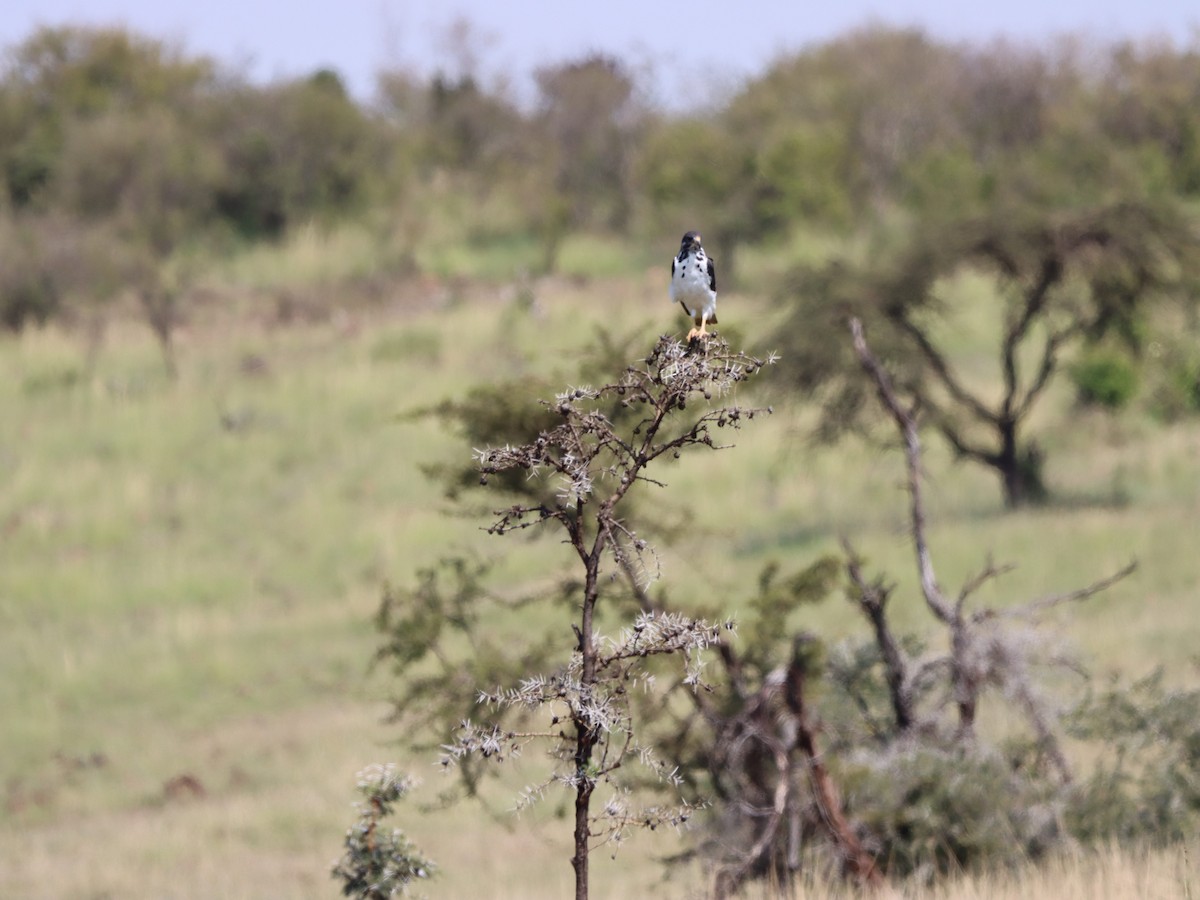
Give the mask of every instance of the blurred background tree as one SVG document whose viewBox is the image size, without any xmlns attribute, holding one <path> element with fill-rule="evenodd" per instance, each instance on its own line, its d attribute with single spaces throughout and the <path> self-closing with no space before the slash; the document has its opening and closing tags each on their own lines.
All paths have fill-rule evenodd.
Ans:
<svg viewBox="0 0 1200 900">
<path fill-rule="evenodd" d="M 555 271 L 570 240 L 599 238 L 624 248 L 624 266 L 660 265 L 679 232 L 700 229 L 719 264 L 722 289 L 769 289 L 773 274 L 824 258 L 839 246 L 863 276 L 886 280 L 907 232 L 937 258 L 938 278 L 950 271 L 954 248 L 929 245 L 967 220 L 1043 224 L 1050 235 L 1066 219 L 1131 202 L 1161 209 L 1173 202 L 1185 217 L 1200 188 L 1200 49 L 1163 43 L 949 44 L 916 30 L 873 26 L 779 57 L 759 76 L 686 112 L 655 107 L 644 71 L 599 53 L 549 63 L 533 72 L 533 93 L 522 99 L 509 79 L 484 75 L 487 37 L 460 20 L 445 33 L 446 66 L 428 76 L 396 67 L 381 73 L 372 102 L 353 99 L 333 70 L 261 85 L 204 57 L 121 28 L 45 27 L 10 49 L 0 72 L 0 252 L 23 259 L 5 278 L 0 304 L 11 329 L 66 311 L 43 242 L 72 247 L 69 231 L 105 232 L 138 262 L 139 284 L 177 284 L 171 291 L 126 290 L 162 340 L 164 323 L 186 319 L 190 292 L 178 273 L 203 268 L 203 259 L 290 237 L 309 225 L 327 231 L 350 221 L 369 232 L 381 269 L 412 275 L 435 260 L 438 273 L 498 271 L 508 278 Z M 1190 408 L 1168 378 L 1141 378 L 1164 411 Z M 803 318 L 820 299 L 794 280 L 778 294 Z M 772 264 L 748 274 L 740 264 L 743 251 L 758 249 Z M 1183 347 L 1171 365 L 1182 379 L 1199 364 Z M 1171 277 L 1158 261 L 1126 258 L 1133 267 Z"/>
<path fill-rule="evenodd" d="M 1010 199 L 983 216 L 961 215 L 912 225 L 899 240 L 861 261 L 836 259 L 824 265 L 798 267 L 781 291 L 792 311 L 774 334 L 785 358 L 781 368 L 787 383 L 823 403 L 819 432 L 829 439 L 863 424 L 865 390 L 852 355 L 828 337 L 855 316 L 872 326 L 902 392 L 916 403 L 924 423 L 940 433 L 958 457 L 992 468 L 999 477 L 1008 508 L 1046 500 L 1043 451 L 1027 433 L 1029 418 L 1074 346 L 1115 336 L 1134 349 L 1154 307 L 1170 302 L 1192 308 L 1196 301 L 1183 277 L 1199 248 L 1194 228 L 1174 205 L 1133 200 L 1070 212 L 1036 203 L 1019 206 Z M 982 352 L 991 355 L 993 377 L 983 380 L 970 374 L 978 365 L 955 355 L 956 325 L 971 304 L 994 306 Z M 986 280 L 982 289 L 967 287 L 971 276 Z"/>
<path fill-rule="evenodd" d="M 15 206 L 22 207 L 46 200 L 42 193 L 56 178 L 71 127 L 111 112 L 137 116 L 186 109 L 188 102 L 214 84 L 215 64 L 203 57 L 187 58 L 179 48 L 120 28 L 61 27 L 40 29 L 7 53 L 0 83 L 0 160 L 8 194 Z"/>
<path fill-rule="evenodd" d="M 604 233 L 628 240 L 696 228 L 705 232 L 727 276 L 735 275 L 739 248 L 780 241 L 804 229 L 846 235 L 901 210 L 919 217 L 951 209 L 981 212 L 1012 188 L 1052 205 L 1111 201 L 1132 182 L 1185 198 L 1200 192 L 1200 52 L 1166 43 L 947 44 L 915 30 L 871 26 L 781 57 L 734 92 L 684 113 L 655 108 L 644 73 L 615 58 L 596 54 L 546 64 L 533 73 L 535 93 L 522 103 L 507 81 L 481 75 L 487 41 L 464 23 L 446 35 L 447 66 L 428 76 L 398 68 L 381 72 L 373 101 L 354 100 L 333 70 L 262 85 L 178 47 L 119 28 L 45 27 L 10 49 L 0 73 L 0 172 L 9 215 L 54 208 L 72 216 L 144 215 L 143 229 L 188 236 L 232 234 L 238 240 L 278 239 L 302 224 L 412 207 L 432 191 L 451 209 L 489 212 L 462 222 L 471 240 L 533 239 L 550 270 L 565 236 Z"/>
</svg>

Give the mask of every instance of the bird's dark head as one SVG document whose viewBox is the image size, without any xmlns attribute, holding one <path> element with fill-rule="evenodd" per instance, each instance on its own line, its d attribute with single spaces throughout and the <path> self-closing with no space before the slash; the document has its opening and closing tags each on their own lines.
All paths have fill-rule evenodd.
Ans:
<svg viewBox="0 0 1200 900">
<path fill-rule="evenodd" d="M 681 251 L 687 252 L 701 248 L 701 235 L 695 231 L 688 231 L 683 235 L 681 243 Z"/>
</svg>

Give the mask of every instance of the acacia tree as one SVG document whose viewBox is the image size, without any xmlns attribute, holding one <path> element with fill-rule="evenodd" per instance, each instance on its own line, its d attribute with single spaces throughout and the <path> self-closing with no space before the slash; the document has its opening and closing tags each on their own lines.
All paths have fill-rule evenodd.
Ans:
<svg viewBox="0 0 1200 900">
<path fill-rule="evenodd" d="M 1169 206 L 1130 201 L 1073 212 L 1030 214 L 1004 207 L 985 217 L 951 221 L 913 230 L 898 254 L 877 254 L 862 264 L 838 260 L 821 268 L 795 270 L 785 285 L 793 310 L 776 335 L 785 352 L 781 375 L 802 390 L 823 399 L 822 435 L 831 437 L 860 424 L 870 409 L 855 359 L 843 342 L 830 340 L 855 315 L 870 328 L 882 355 L 889 360 L 899 392 L 917 402 L 925 422 L 946 440 L 958 456 L 991 468 L 1000 478 L 1006 504 L 1011 508 L 1046 498 L 1041 451 L 1027 433 L 1029 418 L 1073 346 L 1114 333 L 1134 342 L 1147 308 L 1170 298 L 1193 301 L 1181 287 L 1182 273 L 1198 243 L 1191 223 Z M 949 311 L 962 301 L 948 294 L 958 289 L 954 276 L 981 271 L 993 281 L 994 302 L 1001 305 L 1001 326 L 994 336 L 993 351 L 1002 384 L 999 396 L 971 382 L 953 353 L 953 339 L 945 325 Z"/>
<path fill-rule="evenodd" d="M 630 186 L 630 158 L 645 116 L 638 99 L 636 82 L 631 72 L 617 59 L 594 54 L 570 62 L 541 68 L 534 74 L 539 93 L 539 111 L 536 121 L 553 158 L 553 196 L 549 202 L 564 202 L 568 228 L 597 224 L 624 229 L 631 212 L 633 198 Z"/>
<path fill-rule="evenodd" d="M 646 486 L 663 484 L 655 475 L 663 463 L 700 447 L 719 449 L 715 429 L 736 428 L 766 410 L 714 403 L 768 362 L 733 351 L 718 337 L 700 351 L 663 336 L 647 358 L 601 388 L 570 387 L 545 405 L 554 420 L 526 441 L 476 451 L 480 480 L 504 483 L 513 472 L 551 489 L 534 490 L 506 509 L 497 511 L 488 531 L 498 536 L 534 528 L 558 533 L 571 551 L 573 575 L 561 592 L 573 612 L 569 645 L 559 629 L 534 642 L 528 656 L 509 653 L 509 662 L 491 667 L 492 649 L 476 644 L 483 591 L 476 571 L 458 564 L 453 588 L 444 590 L 431 573 L 417 593 L 386 597 L 379 621 L 391 639 L 382 653 L 404 673 L 431 661 L 440 669 L 431 682 L 418 680 L 397 704 L 401 717 L 422 700 L 437 703 L 444 719 L 451 695 L 469 693 L 472 716 L 459 722 L 445 748 L 444 764 L 463 763 L 469 786 L 477 785 L 479 760 L 503 761 L 538 741 L 546 744 L 555 763 L 552 773 L 524 793 L 523 802 L 534 802 L 557 783 L 574 795 L 573 837 L 576 898 L 588 897 L 589 855 L 596 843 L 621 841 L 631 828 L 681 824 L 690 818 L 695 807 L 686 801 L 633 809 L 629 789 L 633 762 L 668 784 L 679 779 L 643 737 L 631 700 L 634 689 L 653 683 L 653 659 L 682 657 L 685 669 L 679 683 L 692 690 L 701 689 L 700 651 L 718 643 L 733 623 L 707 621 L 672 611 L 644 608 L 631 616 L 619 616 L 625 592 L 609 593 L 610 621 L 622 622 L 614 636 L 600 632 L 604 590 L 611 576 L 631 575 L 643 585 L 657 568 L 654 552 L 626 515 L 627 500 Z M 469 660 L 451 659 L 445 626 L 473 644 Z M 507 676 L 499 683 L 479 684 L 471 672 Z M 594 794 L 604 784 L 612 791 L 600 810 L 595 809 Z M 534 662 L 551 671 L 535 675 Z"/>
</svg>

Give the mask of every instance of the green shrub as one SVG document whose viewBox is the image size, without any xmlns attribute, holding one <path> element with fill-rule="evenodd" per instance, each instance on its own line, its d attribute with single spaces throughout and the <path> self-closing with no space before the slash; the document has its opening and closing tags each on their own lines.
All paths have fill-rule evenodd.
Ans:
<svg viewBox="0 0 1200 900">
<path fill-rule="evenodd" d="M 974 867 L 1014 865 L 1042 854 L 1061 838 L 1056 821 L 1054 787 L 1037 773 L 1021 771 L 1001 756 L 969 752 L 959 748 L 940 749 L 917 744 L 873 757 L 856 773 L 851 773 L 846 782 L 850 810 L 870 836 L 873 851 L 889 875 L 924 880 Z"/>
<path fill-rule="evenodd" d="M 1163 421 L 1172 422 L 1200 412 L 1200 356 L 1189 346 L 1174 346 L 1164 352 L 1160 369 L 1151 393 L 1151 408 L 1154 414 Z"/>
<path fill-rule="evenodd" d="M 1133 362 L 1125 355 L 1117 351 L 1099 348 L 1093 348 L 1085 353 L 1083 357 L 1071 368 L 1070 375 L 1075 386 L 1079 403 L 1086 406 L 1094 406 L 1114 410 L 1126 407 L 1136 394 L 1139 386 L 1139 373 Z"/>
<path fill-rule="evenodd" d="M 1097 743 L 1102 749 L 1088 778 L 1076 787 L 1065 809 L 1064 822 L 1074 838 L 1093 846 L 1108 842 L 1144 842 L 1161 845 L 1187 840 L 1200 829 L 1200 691 L 1167 689 L 1159 671 L 1130 685 L 1115 680 L 1079 706 L 1067 719 L 1070 736 Z"/>
<path fill-rule="evenodd" d="M 6 330 L 17 331 L 30 324 L 42 324 L 58 311 L 61 301 L 61 293 L 55 281 L 43 242 L 32 228 L 5 218 L 0 220 L 0 257 L 5 261 L 0 270 L 0 323 Z"/>
<path fill-rule="evenodd" d="M 358 788 L 365 800 L 357 805 L 358 821 L 347 830 L 344 843 L 345 851 L 332 870 L 332 877 L 341 883 L 343 896 L 369 900 L 379 900 L 406 895 L 412 882 L 429 878 L 435 871 L 435 864 L 423 856 L 402 830 L 383 826 L 381 821 L 392 814 L 395 804 L 409 792 L 413 784 L 412 780 L 392 765 L 370 767 L 359 774 Z"/>
</svg>

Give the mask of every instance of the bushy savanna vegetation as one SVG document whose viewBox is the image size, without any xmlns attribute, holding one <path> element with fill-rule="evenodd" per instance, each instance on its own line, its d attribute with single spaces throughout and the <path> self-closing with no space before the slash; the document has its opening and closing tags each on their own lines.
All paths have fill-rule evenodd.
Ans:
<svg viewBox="0 0 1200 900">
<path fill-rule="evenodd" d="M 616 379 L 681 323 L 665 297 L 666 262 L 685 228 L 700 228 L 721 272 L 721 336 L 737 351 L 779 361 L 727 396 L 686 401 L 774 410 L 727 438 L 736 449 L 664 460 L 654 495 L 630 494 L 639 536 L 654 538 L 656 584 L 614 569 L 632 605 L 740 621 L 729 680 L 711 685 L 727 717 L 803 645 L 811 716 L 856 834 L 912 896 L 1181 896 L 1194 889 L 1195 755 L 1195 524 L 1200 513 L 1200 369 L 1197 202 L 1200 191 L 1200 49 L 1160 43 L 950 46 L 916 32 L 869 29 L 783 57 L 738 89 L 687 109 L 656 109 L 634 70 L 605 55 L 554 62 L 535 72 L 533 97 L 519 98 L 464 57 L 432 77 L 386 70 L 372 99 L 351 98 L 331 70 L 264 86 L 174 45 L 121 29 L 54 28 L 6 49 L 0 79 L 0 451 L 6 473 L 0 499 L 0 894 L 18 896 L 329 896 L 356 770 L 394 759 L 418 784 L 383 770 L 399 825 L 438 865 L 431 896 L 561 896 L 571 885 L 568 791 L 511 816 L 513 797 L 546 777 L 534 754 L 504 763 L 497 785 L 466 777 L 481 803 L 448 803 L 465 783 L 436 771 L 438 728 L 500 679 L 556 659 L 549 642 L 577 585 L 558 544 L 486 535 L 487 511 L 530 489 L 519 478 L 477 490 L 472 448 L 524 444 L 555 423 L 536 399 Z M 945 789 L 946 758 L 914 753 L 900 780 L 859 753 L 871 740 L 890 749 L 883 662 L 868 652 L 847 558 L 884 577 L 891 626 L 915 661 L 933 639 L 908 536 L 903 457 L 855 357 L 845 322 L 853 314 L 923 424 L 926 531 L 945 587 L 969 583 L 989 555 L 1016 570 L 975 585 L 971 603 L 992 611 L 1088 584 L 1137 560 L 1137 571 L 1080 605 L 1052 609 L 1054 663 L 1037 687 L 1079 790 L 1056 796 L 1054 828 L 1018 832 L 1020 796 L 997 817 L 954 806 L 978 795 Z M 704 821 L 737 830 L 719 803 L 681 828 L 592 855 L 593 896 L 695 895 L 709 882 L 703 859 L 730 850 Z M 981 713 L 976 731 L 1008 755 L 969 762 L 976 786 L 1004 793 L 1047 752 L 1003 706 Z M 654 734 L 656 754 L 677 753 L 687 802 L 724 797 L 728 761 L 671 699 L 659 721 L 688 724 L 685 737 Z M 430 575 L 448 558 L 478 582 L 447 611 Z M 837 891 L 808 863 L 799 876 L 816 897 Z M 411 616 L 425 600 L 444 615 L 444 632 Z M 947 811 L 979 829 L 951 835 L 939 829 Z M 788 873 L 774 863 L 742 873 L 772 883 Z M 598 613 L 605 629 L 627 624 L 617 602 Z"/>
</svg>

